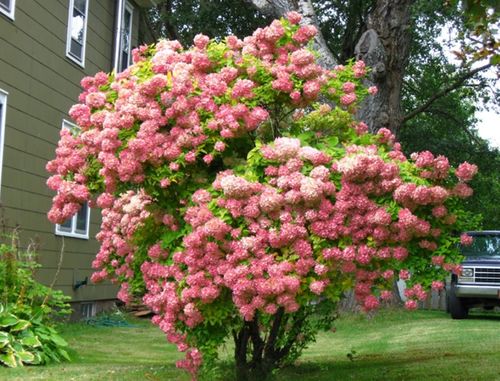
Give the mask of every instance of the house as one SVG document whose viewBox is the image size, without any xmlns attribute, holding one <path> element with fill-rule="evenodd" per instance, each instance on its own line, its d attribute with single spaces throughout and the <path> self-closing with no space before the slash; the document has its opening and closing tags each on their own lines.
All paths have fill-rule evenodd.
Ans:
<svg viewBox="0 0 500 381">
<path fill-rule="evenodd" d="M 92 75 L 99 71 L 121 71 L 131 63 L 131 48 L 150 39 L 144 14 L 155 3 L 150 0 L 0 0 L 0 197 L 4 224 L 11 228 L 19 225 L 21 244 L 26 247 L 32 239 L 38 244 L 39 261 L 42 266 L 36 276 L 47 285 L 53 281 L 56 271 L 60 267 L 55 286 L 71 297 L 76 316 L 92 316 L 115 300 L 117 288 L 110 284 L 90 285 L 91 263 L 98 249 L 98 243 L 94 238 L 100 226 L 99 212 L 85 207 L 64 224 L 55 226 L 48 221 L 46 215 L 54 195 L 45 184 L 48 177 L 45 167 L 47 161 L 53 159 L 61 128 L 78 128 L 69 120 L 68 111 L 76 101 L 81 90 L 79 82 L 85 75 Z"/>
</svg>

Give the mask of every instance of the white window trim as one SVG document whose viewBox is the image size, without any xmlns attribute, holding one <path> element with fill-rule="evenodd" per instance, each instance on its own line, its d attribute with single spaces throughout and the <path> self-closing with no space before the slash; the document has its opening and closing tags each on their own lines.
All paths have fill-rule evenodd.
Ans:
<svg viewBox="0 0 500 381">
<path fill-rule="evenodd" d="M 71 231 L 60 230 L 60 224 L 56 224 L 55 229 L 55 234 L 60 236 L 64 236 L 83 239 L 89 239 L 90 222 L 90 208 L 87 202 L 86 206 L 87 210 L 86 221 L 86 229 L 85 233 L 76 232 L 77 218 L 78 213 L 75 213 L 71 218 Z M 73 123 L 70 122 L 63 118 L 62 128 L 67 128 L 71 130 L 75 129 L 79 129 L 79 127 Z"/>
<path fill-rule="evenodd" d="M 129 63 L 132 52 L 131 42 L 133 34 L 133 30 L 134 8 L 131 3 L 126 0 L 118 0 L 117 7 L 115 38 L 114 48 L 113 69 L 114 73 L 118 72 L 121 61 L 122 45 L 122 33 L 125 11 L 126 9 L 130 12 L 131 16 L 129 54 Z"/>
<path fill-rule="evenodd" d="M 1 191 L 2 178 L 3 158 L 3 152 L 5 136 L 6 115 L 7 113 L 7 101 L 8 93 L 0 88 L 0 101 L 2 112 L 0 116 L 0 193 Z"/>
<path fill-rule="evenodd" d="M 72 28 L 71 28 L 74 4 L 74 0 L 69 0 L 68 17 L 67 31 L 66 48 L 66 57 L 77 64 L 83 68 L 85 67 L 86 40 L 87 32 L 87 25 L 89 2 L 91 0 L 86 0 L 85 17 L 84 24 L 83 28 L 84 28 L 83 40 L 82 49 L 82 56 L 80 60 L 71 53 L 71 41 L 72 37 L 71 34 Z"/>
<path fill-rule="evenodd" d="M 1 6 L 0 7 L 0 13 L 4 14 L 5 15 L 9 18 L 14 21 L 15 19 L 14 14 L 15 16 L 15 1 L 17 0 L 11 0 L 11 5 L 10 10 L 7 10 Z"/>
</svg>

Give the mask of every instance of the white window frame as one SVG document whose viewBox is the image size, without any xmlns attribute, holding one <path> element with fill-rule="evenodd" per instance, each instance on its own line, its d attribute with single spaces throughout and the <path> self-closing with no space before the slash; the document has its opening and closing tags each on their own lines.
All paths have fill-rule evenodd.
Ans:
<svg viewBox="0 0 500 381">
<path fill-rule="evenodd" d="M 128 57 L 128 63 L 127 67 L 130 66 L 132 57 L 132 44 L 134 12 L 134 8 L 131 3 L 125 0 L 118 0 L 117 11 L 117 15 L 115 35 L 115 46 L 114 55 L 113 70 L 116 72 L 120 72 L 126 69 L 126 68 L 121 67 L 122 60 L 123 44 L 123 32 L 125 29 L 124 23 L 125 21 L 125 12 L 130 12 L 129 39 L 129 44 L 127 53 Z"/>
<path fill-rule="evenodd" d="M 6 9 L 3 5 L 0 5 L 0 13 L 1 13 L 5 15 L 9 18 L 14 21 L 15 17 L 14 18 L 15 10 L 15 1 L 17 0 L 10 0 L 10 9 Z"/>
<path fill-rule="evenodd" d="M 76 57 L 71 51 L 72 31 L 72 25 L 74 5 L 74 0 L 69 0 L 68 15 L 67 37 L 66 44 L 66 56 L 71 60 L 83 68 L 85 67 L 86 40 L 87 32 L 87 24 L 88 16 L 89 0 L 85 0 L 85 9 L 83 31 L 83 36 L 82 51 L 81 58 Z"/>
<path fill-rule="evenodd" d="M 2 178 L 3 158 L 3 152 L 5 132 L 6 119 L 7 109 L 7 101 L 8 93 L 0 88 L 0 111 L 1 109 L 0 118 L 0 193 L 1 191 Z"/>
<path fill-rule="evenodd" d="M 77 231 L 77 218 L 80 211 L 76 213 L 71 218 L 71 225 L 69 230 L 61 225 L 56 223 L 55 230 L 55 234 L 60 236 L 64 236 L 83 239 L 89 239 L 90 222 L 90 208 L 86 202 L 81 208 L 86 208 L 86 215 L 85 232 Z M 62 128 L 66 128 L 72 131 L 79 130 L 78 126 L 64 119 L 63 118 Z"/>
</svg>

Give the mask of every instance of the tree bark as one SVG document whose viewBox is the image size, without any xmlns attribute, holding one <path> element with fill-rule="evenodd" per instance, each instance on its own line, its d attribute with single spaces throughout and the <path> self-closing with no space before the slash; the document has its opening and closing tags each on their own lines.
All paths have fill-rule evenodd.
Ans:
<svg viewBox="0 0 500 381">
<path fill-rule="evenodd" d="M 236 364 L 236 371 L 238 380 L 246 381 L 248 378 L 248 369 L 247 354 L 248 344 L 250 336 L 250 333 L 246 323 L 239 332 L 233 331 L 233 336 L 235 347 L 234 357 Z"/>
<path fill-rule="evenodd" d="M 356 58 L 364 60 L 372 69 L 371 81 L 379 90 L 377 96 L 369 98 L 361 107 L 358 116 L 367 123 L 372 132 L 384 127 L 397 134 L 401 126 L 402 121 L 401 94 L 403 79 L 409 54 L 410 40 L 410 22 L 411 10 L 414 0 L 378 0 L 374 9 L 369 16 L 368 29 L 362 36 L 355 49 Z"/>
</svg>

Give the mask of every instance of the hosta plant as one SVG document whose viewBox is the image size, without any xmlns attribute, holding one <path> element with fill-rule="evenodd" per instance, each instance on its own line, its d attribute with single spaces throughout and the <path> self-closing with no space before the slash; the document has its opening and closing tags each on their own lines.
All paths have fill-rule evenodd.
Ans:
<svg viewBox="0 0 500 381">
<path fill-rule="evenodd" d="M 54 290 L 34 280 L 34 273 L 39 266 L 35 260 L 35 253 L 30 250 L 25 251 L 19 250 L 18 244 L 4 243 L 0 245 L 0 364 L 9 367 L 15 367 L 27 364 L 32 365 L 45 364 L 51 362 L 58 362 L 69 359 L 66 349 L 67 344 L 57 333 L 54 327 L 55 319 L 62 318 L 71 311 L 67 302 L 68 298 L 59 291 Z M 17 241 L 14 233 L 13 243 Z"/>
<path fill-rule="evenodd" d="M 0 304 L 0 363 L 5 366 L 10 367 L 44 364 L 51 362 L 60 362 L 66 360 L 70 360 L 69 356 L 65 349 L 67 345 L 66 341 L 57 334 L 56 330 L 52 327 L 43 323 L 42 315 L 42 311 L 29 316 L 23 316 L 24 314 L 16 310 L 16 306 Z M 19 316 L 25 317 L 24 319 Z"/>
</svg>

